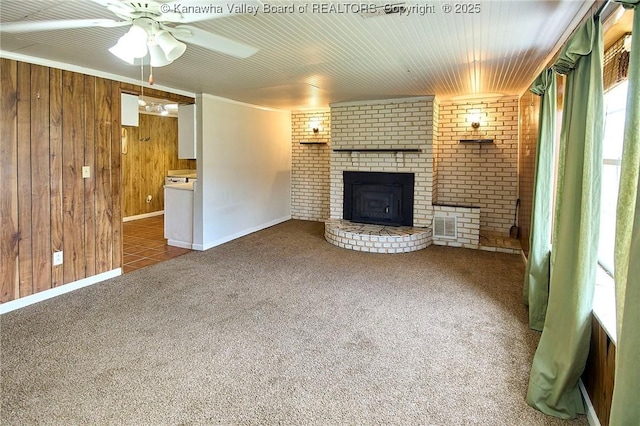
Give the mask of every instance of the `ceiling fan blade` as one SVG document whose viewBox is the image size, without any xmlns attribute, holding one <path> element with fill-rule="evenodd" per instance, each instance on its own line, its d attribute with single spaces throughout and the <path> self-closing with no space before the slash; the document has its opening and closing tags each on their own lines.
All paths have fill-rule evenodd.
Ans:
<svg viewBox="0 0 640 426">
<path fill-rule="evenodd" d="M 80 28 L 97 27 L 116 27 L 129 25 L 131 21 L 117 21 L 109 19 L 83 19 L 81 20 L 67 20 L 45 21 L 24 21 L 0 23 L 0 32 L 19 33 L 42 31 L 56 30 Z"/>
<path fill-rule="evenodd" d="M 115 14 L 120 17 L 125 17 L 129 18 L 131 13 L 135 12 L 135 9 L 128 3 L 117 0 L 89 0 L 92 2 L 100 5 L 106 8 Z"/>
<path fill-rule="evenodd" d="M 246 58 L 256 53 L 260 49 L 208 32 L 192 26 L 184 25 L 180 25 L 174 28 L 181 30 L 188 30 L 192 35 L 187 35 L 182 31 L 176 31 L 173 35 L 177 38 L 187 43 L 194 44 L 212 51 L 222 53 L 242 59 Z"/>
<path fill-rule="evenodd" d="M 187 0 L 183 1 L 171 1 L 163 4 L 159 10 L 164 13 L 158 20 L 162 22 L 190 23 L 232 16 L 246 14 L 255 15 L 260 9 L 262 2 L 257 0 L 220 1 L 192 0 Z"/>
</svg>

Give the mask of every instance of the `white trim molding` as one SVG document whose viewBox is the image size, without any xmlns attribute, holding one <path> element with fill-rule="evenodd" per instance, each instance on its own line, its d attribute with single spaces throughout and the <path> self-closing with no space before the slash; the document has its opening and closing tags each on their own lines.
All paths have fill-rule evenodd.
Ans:
<svg viewBox="0 0 640 426">
<path fill-rule="evenodd" d="M 586 389 L 581 379 L 579 379 L 578 385 L 584 401 L 586 410 L 586 415 L 590 426 L 601 426 L 601 425 Z"/>
<path fill-rule="evenodd" d="M 193 244 L 192 247 L 193 250 L 202 251 L 218 246 L 236 239 L 281 223 L 291 220 L 291 216 L 289 214 L 288 216 L 282 217 L 258 226 L 237 233 L 218 240 L 212 241 L 202 245 L 198 244 Z"/>
<path fill-rule="evenodd" d="M 119 268 L 99 274 L 57 287 L 11 301 L 0 304 L 0 315 L 58 296 L 88 286 L 122 275 L 122 268 Z"/>
<path fill-rule="evenodd" d="M 131 216 L 123 218 L 123 222 L 126 222 L 141 219 L 148 218 L 156 216 L 159 216 L 164 214 L 164 210 L 153 212 L 137 215 Z"/>
</svg>

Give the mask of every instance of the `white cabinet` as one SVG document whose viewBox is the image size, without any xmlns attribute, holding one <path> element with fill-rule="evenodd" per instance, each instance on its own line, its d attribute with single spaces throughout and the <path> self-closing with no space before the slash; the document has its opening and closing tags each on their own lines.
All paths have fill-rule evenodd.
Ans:
<svg viewBox="0 0 640 426">
<path fill-rule="evenodd" d="M 196 159 L 196 132 L 195 134 L 196 123 L 195 104 L 190 104 L 186 105 L 179 105 L 178 110 L 178 159 Z"/>
<path fill-rule="evenodd" d="M 168 245 L 191 249 L 193 237 L 193 182 L 186 183 L 165 185 L 164 190 L 165 199 L 164 218 L 164 236 L 168 241 Z"/>
<path fill-rule="evenodd" d="M 139 122 L 138 96 L 129 94 L 121 93 L 121 126 L 128 126 L 139 127 Z"/>
</svg>

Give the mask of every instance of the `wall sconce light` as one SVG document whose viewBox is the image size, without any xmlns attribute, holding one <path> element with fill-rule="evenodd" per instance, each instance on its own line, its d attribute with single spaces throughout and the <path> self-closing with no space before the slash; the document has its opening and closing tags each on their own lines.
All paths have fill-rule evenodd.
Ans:
<svg viewBox="0 0 640 426">
<path fill-rule="evenodd" d="M 321 128 L 319 120 L 313 120 L 309 123 L 309 127 L 315 135 L 316 134 L 320 132 Z"/>
<path fill-rule="evenodd" d="M 485 115 L 483 114 L 478 111 L 471 111 L 467 116 L 467 121 L 471 127 L 475 130 L 477 130 L 486 119 Z"/>
</svg>

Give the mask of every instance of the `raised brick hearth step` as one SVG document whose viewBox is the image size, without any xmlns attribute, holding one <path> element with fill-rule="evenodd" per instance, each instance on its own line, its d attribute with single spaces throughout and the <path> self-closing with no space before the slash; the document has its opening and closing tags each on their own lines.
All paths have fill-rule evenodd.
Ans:
<svg viewBox="0 0 640 426">
<path fill-rule="evenodd" d="M 325 223 L 325 239 L 335 245 L 347 249 L 359 251 L 379 253 L 406 253 L 423 249 L 432 244 L 432 231 L 428 228 L 420 228 L 403 226 L 399 227 L 354 223 L 349 221 L 336 219 L 328 219 Z"/>
</svg>

